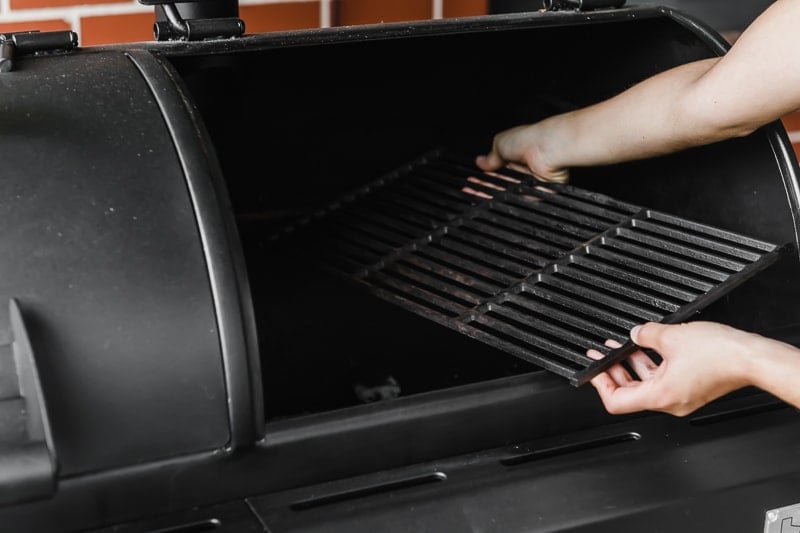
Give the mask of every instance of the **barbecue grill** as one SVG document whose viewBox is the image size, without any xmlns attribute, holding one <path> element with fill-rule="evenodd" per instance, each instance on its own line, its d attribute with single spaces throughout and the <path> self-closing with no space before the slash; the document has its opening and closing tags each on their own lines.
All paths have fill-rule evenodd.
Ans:
<svg viewBox="0 0 800 533">
<path fill-rule="evenodd" d="M 501 129 L 593 103 L 674 65 L 725 53 L 726 42 L 701 22 L 669 8 L 599 5 L 589 12 L 554 2 L 550 11 L 248 35 L 230 2 L 204 14 L 201 4 L 157 5 L 153 42 L 79 48 L 71 34 L 6 34 L 1 41 L 4 108 L 3 287 L 1 365 L 4 459 L 0 466 L 0 520 L 20 531 L 584 531 L 759 530 L 773 511 L 800 502 L 797 410 L 758 390 L 737 390 L 684 419 L 654 413 L 608 416 L 587 380 L 634 348 L 603 348 L 607 337 L 625 342 L 630 326 L 643 321 L 715 320 L 798 344 L 798 165 L 779 121 L 741 138 L 658 158 L 574 171 L 569 185 L 547 184 L 511 169 L 485 174 L 471 163 Z M 603 361 L 587 360 L 586 347 L 606 350 Z M 481 75 L 475 66 L 490 64 L 497 76 Z"/>
</svg>

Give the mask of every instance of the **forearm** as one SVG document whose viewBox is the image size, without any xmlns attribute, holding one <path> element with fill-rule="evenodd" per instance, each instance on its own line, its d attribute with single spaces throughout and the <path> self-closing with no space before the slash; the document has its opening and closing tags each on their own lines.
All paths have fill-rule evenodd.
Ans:
<svg viewBox="0 0 800 533">
<path fill-rule="evenodd" d="M 720 58 L 714 58 L 680 66 L 655 76 L 610 99 L 588 107 L 544 120 L 538 126 L 542 152 L 550 166 L 559 168 L 566 167 L 600 165 L 661 155 L 692 146 L 721 140 L 728 133 L 720 131 L 715 123 L 694 112 L 682 96 L 690 92 L 692 87 Z"/>
<path fill-rule="evenodd" d="M 743 366 L 747 381 L 751 384 L 774 395 L 800 409 L 800 349 L 791 345 L 767 338 L 757 337 L 756 345 L 752 349 L 750 356 Z"/>
<path fill-rule="evenodd" d="M 492 151 L 477 162 L 484 170 L 495 170 L 507 162 L 525 163 L 534 174 L 544 179 L 563 179 L 569 167 L 599 165 L 651 157 L 746 134 L 800 107 L 800 39 L 796 27 L 800 20 L 800 3 L 796 0 L 776 0 L 744 33 L 723 57 L 692 62 L 670 69 L 645 80 L 610 99 L 576 111 L 554 116 L 534 124 L 510 129 L 495 136 Z"/>
</svg>

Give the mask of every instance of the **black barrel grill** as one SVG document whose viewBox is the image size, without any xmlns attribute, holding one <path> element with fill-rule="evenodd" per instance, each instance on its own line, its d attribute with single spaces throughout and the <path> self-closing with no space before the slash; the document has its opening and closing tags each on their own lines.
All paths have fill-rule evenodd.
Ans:
<svg viewBox="0 0 800 533">
<path fill-rule="evenodd" d="M 795 409 L 757 389 L 729 393 L 686 419 L 648 412 L 615 417 L 606 412 L 587 380 L 629 353 L 628 330 L 640 321 L 716 320 L 795 344 L 800 343 L 797 162 L 782 124 L 772 123 L 745 137 L 641 161 L 572 170 L 570 185 L 542 183 L 516 170 L 481 173 L 472 162 L 502 129 L 594 103 L 672 66 L 725 53 L 727 44 L 700 21 L 661 7 L 568 9 L 430 21 L 242 35 L 233 9 L 222 9 L 217 20 L 197 22 L 192 12 L 162 5 L 157 30 L 163 41 L 81 48 L 68 39 L 6 38 L 0 88 L 0 153 L 5 167 L 0 207 L 0 389 L 0 523 L 19 531 L 273 531 L 573 531 L 751 531 L 763 528 L 767 511 L 800 502 L 797 447 L 800 425 Z M 599 362 L 585 357 L 591 346 L 607 353 Z M 619 350 L 604 347 L 606 338 L 624 343 Z"/>
</svg>

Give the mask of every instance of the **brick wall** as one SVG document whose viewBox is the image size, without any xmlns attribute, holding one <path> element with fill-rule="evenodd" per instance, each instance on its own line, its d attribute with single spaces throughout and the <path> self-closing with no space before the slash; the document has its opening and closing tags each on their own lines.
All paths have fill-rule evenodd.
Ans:
<svg viewBox="0 0 800 533">
<path fill-rule="evenodd" d="M 800 158 L 800 111 L 798 111 L 785 116 L 782 121 L 786 129 L 793 146 L 795 154 Z"/>
<path fill-rule="evenodd" d="M 239 16 L 244 20 L 247 33 L 288 30 L 368 23 L 445 18 L 487 14 L 489 0 L 239 0 Z M 154 8 L 140 5 L 137 0 L 0 0 L 0 33 L 33 30 L 49 31 L 70 29 L 78 33 L 80 45 L 85 46 L 153 40 Z"/>
</svg>

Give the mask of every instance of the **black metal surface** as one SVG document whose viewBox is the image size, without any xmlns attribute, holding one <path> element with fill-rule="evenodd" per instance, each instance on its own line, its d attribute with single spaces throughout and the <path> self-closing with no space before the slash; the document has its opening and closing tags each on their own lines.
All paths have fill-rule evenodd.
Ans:
<svg viewBox="0 0 800 533">
<path fill-rule="evenodd" d="M 330 268 L 368 287 L 376 296 L 554 372 L 578 387 L 636 349 L 627 334 L 633 326 L 648 321 L 671 323 L 683 321 L 776 260 L 788 248 L 638 206 L 573 186 L 542 183 L 527 175 L 509 170 L 485 174 L 463 157 L 436 151 L 362 188 L 317 214 L 325 222 L 309 226 L 312 248 Z M 606 357 L 599 361 L 586 357 L 589 347 L 601 351 Z M 623 344 L 615 350 L 603 345 L 607 338 Z"/>
<path fill-rule="evenodd" d="M 182 165 L 188 191 L 197 217 L 196 221 L 206 261 L 219 335 L 227 391 L 231 438 L 229 444 L 235 446 L 252 441 L 262 434 L 264 420 L 260 368 L 250 288 L 246 273 L 241 246 L 220 169 L 214 153 L 206 149 L 208 133 L 192 108 L 188 106 L 183 87 L 179 83 L 178 90 L 173 90 L 180 77 L 168 64 L 158 61 L 152 54 L 133 50 L 127 55 L 145 79 L 158 106 L 162 109 L 166 125 L 174 141 L 174 147 Z"/>
<path fill-rule="evenodd" d="M 51 496 L 56 489 L 57 461 L 42 388 L 40 383 L 37 365 L 24 322 L 16 300 L 12 298 L 8 300 L 8 325 L 0 330 L 0 416 L 3 420 L 0 436 L 0 505 L 23 502 Z"/>
<path fill-rule="evenodd" d="M 198 222 L 181 159 L 185 146 L 179 151 L 151 89 L 126 53 L 112 53 L 23 56 L 2 87 L 7 127 L 0 136 L 0 154 L 9 177 L 2 200 L 0 269 L 3 281 L 0 297 L 18 299 L 26 322 L 48 408 L 61 478 L 225 447 L 231 440 L 231 426 L 220 332 Z M 197 158 L 192 164 L 205 165 L 209 161 Z M 0 305 L 0 318 L 8 313 Z"/>
<path fill-rule="evenodd" d="M 671 9 L 675 9 L 709 24 L 718 31 L 741 31 L 775 0 L 748 0 L 737 2 L 731 2 L 723 0 L 656 0 L 654 1 L 645 1 L 629 2 L 629 6 L 634 5 L 639 8 L 661 6 Z M 539 3 L 531 0 L 489 0 L 489 12 L 495 14 L 501 13 L 528 12 L 534 11 L 540 7 Z"/>
<path fill-rule="evenodd" d="M 606 413 L 591 387 L 573 389 L 557 375 L 546 371 L 458 386 L 431 378 L 431 390 L 344 410 L 327 402 L 319 413 L 270 420 L 262 431 L 246 427 L 258 414 L 258 367 L 250 339 L 247 278 L 240 275 L 241 252 L 277 263 L 285 258 L 253 243 L 242 251 L 228 232 L 246 227 L 240 214 L 300 213 L 391 169 L 447 139 L 462 152 L 487 145 L 491 133 L 522 117 L 532 120 L 560 107 L 586 103 L 677 63 L 718 54 L 708 36 L 651 10 L 618 10 L 587 15 L 574 12 L 290 32 L 222 41 L 117 46 L 118 57 L 101 50 L 20 58 L 22 69 L 6 79 L 10 126 L 3 141 L 8 180 L 4 278 L 7 295 L 20 295 L 51 408 L 54 436 L 63 465 L 54 497 L 0 509 L 0 521 L 19 531 L 77 531 L 110 526 L 115 530 L 239 530 L 239 521 L 247 527 L 310 531 L 316 519 L 324 531 L 404 529 L 407 516 L 366 512 L 366 522 L 348 523 L 354 503 L 371 498 L 385 508 L 423 490 L 422 502 L 411 502 L 414 524 L 431 531 L 563 529 L 579 522 L 592 530 L 609 520 L 648 515 L 626 531 L 652 530 L 652 523 L 695 531 L 710 531 L 719 512 L 734 526 L 753 513 L 794 501 L 797 414 L 784 409 L 785 420 L 773 421 L 763 413 L 738 424 L 726 408 L 724 424 L 707 417 L 697 424 L 652 414 L 622 420 Z M 609 180 L 575 175 L 613 197 L 696 219 L 725 228 L 756 228 L 760 239 L 782 243 L 793 230 L 797 193 L 796 164 L 771 130 L 667 160 L 647 161 L 634 171 L 599 169 Z M 352 353 L 385 361 L 391 339 L 375 335 L 372 322 L 342 330 L 354 343 L 329 343 L 320 333 L 334 315 L 363 315 L 362 300 L 381 305 L 429 329 L 387 326 L 428 346 L 408 370 L 430 375 L 438 353 L 465 355 L 454 343 L 438 343 L 425 332 L 438 329 L 490 360 L 498 351 L 366 293 L 350 301 L 325 299 L 329 276 L 300 287 L 315 296 L 317 317 L 299 330 L 315 349 L 261 350 L 262 363 L 285 357 L 307 372 L 322 372 L 320 361 L 347 368 Z M 402 226 L 420 238 L 495 202 L 462 191 L 457 179 L 418 195 Z M 774 291 L 724 304 L 733 314 L 794 331 L 796 264 L 779 275 L 770 270 Z M 504 83 L 481 83 L 464 92 L 463 73 L 505 49 L 558 49 L 541 57 L 534 75 L 503 58 Z M 258 331 L 266 346 L 293 324 L 298 276 L 274 277 L 287 292 L 252 292 L 257 306 L 276 310 Z M 319 484 L 383 472 L 432 460 L 448 480 L 401 475 L 380 485 L 348 481 L 312 500 Z M 398 229 L 391 186 L 409 178 L 405 172 L 379 187 L 386 202 L 377 208 L 391 237 Z M 491 459 L 498 476 L 486 478 L 475 458 L 454 455 L 514 444 L 513 452 Z M 318 395 L 317 383 L 280 373 L 267 384 L 284 381 L 300 395 Z M 454 212 L 419 229 L 434 202 Z M 239 500 L 251 497 L 264 521 L 255 525 Z M 465 122 L 463 110 L 476 100 L 494 103 Z M 198 141 L 194 121 L 208 125 L 215 146 Z M 327 87 L 326 98 L 315 98 L 319 79 L 347 80 Z M 298 489 L 286 506 L 269 494 Z M 687 521 L 686 500 L 694 514 L 707 513 L 706 523 Z M 148 83 L 144 92 L 137 76 L 122 76 L 134 64 Z M 160 72 L 150 53 L 177 66 Z M 492 187 L 472 182 L 471 188 L 500 198 Z M 752 497 L 758 486 L 773 491 L 768 499 Z M 242 126 L 242 117 L 259 127 L 257 136 Z M 465 509 L 486 511 L 459 523 Z M 176 95 L 170 79 L 192 89 Z M 235 509 L 204 507 L 234 501 Z M 250 282 L 271 276 L 255 269 Z M 523 487 L 508 476 L 516 468 Z M 382 62 L 363 69 L 376 54 Z"/>
<path fill-rule="evenodd" d="M 17 32 L 3 35 L 4 39 L 10 40 L 14 45 L 18 53 L 32 53 L 55 50 L 62 50 L 67 51 L 75 49 L 78 45 L 78 37 L 75 32 L 64 30 L 66 31 L 51 31 L 45 32 L 35 31 Z"/>
<path fill-rule="evenodd" d="M 777 407 L 760 413 L 746 413 L 700 428 L 685 419 L 655 416 L 607 426 L 460 458 L 460 463 L 443 460 L 282 492 L 247 498 L 248 502 L 270 531 L 289 533 L 372 531 L 407 533 L 412 531 L 557 532 L 650 532 L 761 531 L 766 510 L 797 502 L 798 473 L 796 467 L 797 412 Z M 399 480 L 420 478 L 447 475 L 442 481 L 381 492 L 380 482 L 390 486 Z M 296 504 L 318 496 L 326 505 L 297 510 Z M 325 501 L 326 496 L 351 495 L 347 500 Z"/>
<path fill-rule="evenodd" d="M 587 11 L 597 9 L 601 9 L 618 8 L 624 5 L 626 0 L 543 0 L 542 5 L 544 9 L 549 10 L 572 9 Z"/>
</svg>

